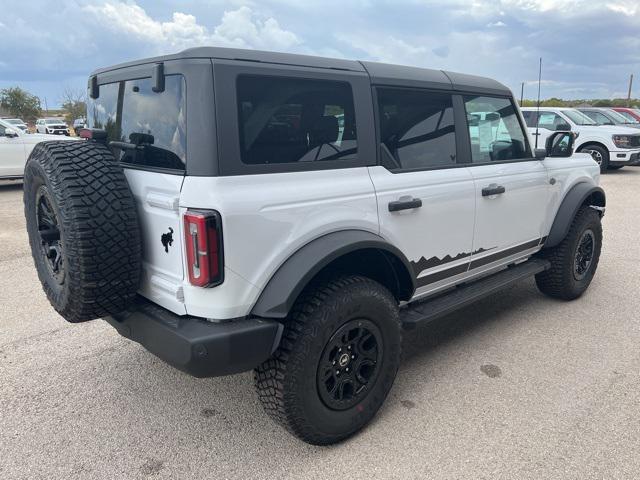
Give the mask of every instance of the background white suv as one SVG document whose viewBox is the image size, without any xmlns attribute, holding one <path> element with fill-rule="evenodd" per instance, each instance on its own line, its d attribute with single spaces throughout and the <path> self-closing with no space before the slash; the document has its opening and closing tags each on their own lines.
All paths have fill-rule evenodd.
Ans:
<svg viewBox="0 0 640 480">
<path fill-rule="evenodd" d="M 36 123 L 36 132 L 39 133 L 45 134 L 64 135 L 69 136 L 70 134 L 68 126 L 62 120 L 54 118 L 47 118 L 43 119 L 38 119 Z"/>
<path fill-rule="evenodd" d="M 540 108 L 539 113 L 535 107 L 522 108 L 524 118 L 535 145 L 537 135 L 537 144 L 539 148 L 544 147 L 546 139 L 554 132 L 570 130 L 578 134 L 575 151 L 589 153 L 600 166 L 602 172 L 605 173 L 609 169 L 617 169 L 624 166 L 640 164 L 640 133 L 638 129 L 615 125 L 600 125 L 583 113 L 574 108 Z"/>
<path fill-rule="evenodd" d="M 23 177 L 26 162 L 31 152 L 37 143 L 47 140 L 60 140 L 60 136 L 56 136 L 41 134 L 28 134 L 5 120 L 0 120 L 0 179 L 18 179 Z M 66 140 L 75 140 L 75 138 L 70 138 L 62 137 Z"/>
</svg>

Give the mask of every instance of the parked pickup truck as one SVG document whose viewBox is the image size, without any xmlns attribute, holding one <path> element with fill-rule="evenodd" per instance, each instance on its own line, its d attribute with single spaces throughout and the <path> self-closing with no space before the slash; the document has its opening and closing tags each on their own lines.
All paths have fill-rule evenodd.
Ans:
<svg viewBox="0 0 640 480">
<path fill-rule="evenodd" d="M 538 112 L 536 108 L 522 108 L 522 110 L 529 132 L 534 138 L 538 137 L 538 145 L 542 145 L 554 132 L 571 130 L 577 134 L 575 150 L 579 152 L 589 153 L 598 164 L 602 173 L 627 166 L 640 165 L 640 133 L 638 129 L 617 125 L 600 125 L 594 120 L 578 110 L 573 108 L 554 108 L 544 107 Z"/>
<path fill-rule="evenodd" d="M 403 331 L 426 323 L 521 280 L 534 277 L 540 291 L 565 301 L 581 297 L 594 277 L 601 249 L 605 194 L 599 186 L 600 169 L 589 154 L 573 154 L 573 133 L 551 131 L 543 149 L 534 149 L 511 90 L 494 80 L 457 73 L 358 61 L 207 47 L 95 70 L 89 78 L 88 128 L 80 132 L 89 141 L 38 143 L 27 163 L 24 192 L 25 213 L 33 258 L 44 290 L 55 309 L 71 323 L 104 318 L 122 335 L 137 342 L 169 364 L 199 378 L 254 370 L 255 388 L 266 413 L 296 436 L 312 444 L 331 444 L 353 435 L 371 421 L 390 391 L 400 363 Z"/>
</svg>

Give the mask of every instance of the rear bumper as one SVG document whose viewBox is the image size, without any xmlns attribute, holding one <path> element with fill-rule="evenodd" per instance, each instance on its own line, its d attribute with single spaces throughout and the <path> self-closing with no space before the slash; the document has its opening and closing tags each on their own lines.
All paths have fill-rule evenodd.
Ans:
<svg viewBox="0 0 640 480">
<path fill-rule="evenodd" d="M 278 346 L 284 325 L 276 321 L 256 318 L 246 318 L 220 323 L 215 323 L 198 317 L 178 316 L 141 298 L 129 310 L 120 314 L 103 318 L 123 336 L 139 343 L 152 353 L 170 365 L 191 375 L 202 378 L 232 374 L 250 370 L 269 358 Z"/>
<path fill-rule="evenodd" d="M 610 159 L 609 164 L 613 166 L 635 166 L 640 165 L 640 152 L 636 150 L 632 150 L 631 152 L 627 151 L 614 151 L 610 152 Z"/>
</svg>

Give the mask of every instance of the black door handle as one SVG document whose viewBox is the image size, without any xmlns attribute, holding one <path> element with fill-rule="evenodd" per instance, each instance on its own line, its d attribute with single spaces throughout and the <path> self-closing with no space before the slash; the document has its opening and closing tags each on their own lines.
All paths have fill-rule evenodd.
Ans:
<svg viewBox="0 0 640 480">
<path fill-rule="evenodd" d="M 422 200 L 418 198 L 408 198 L 407 200 L 403 199 L 395 201 L 389 202 L 388 207 L 389 212 L 401 211 L 402 210 L 420 208 L 422 205 Z"/>
<path fill-rule="evenodd" d="M 482 189 L 482 196 L 488 196 L 497 195 L 505 193 L 506 190 L 504 186 L 493 184 L 490 185 Z"/>
</svg>

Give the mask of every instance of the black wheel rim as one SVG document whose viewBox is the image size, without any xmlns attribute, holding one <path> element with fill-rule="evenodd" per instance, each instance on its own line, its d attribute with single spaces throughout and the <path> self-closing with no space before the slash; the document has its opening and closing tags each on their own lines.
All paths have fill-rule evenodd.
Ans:
<svg viewBox="0 0 640 480">
<path fill-rule="evenodd" d="M 63 247 L 60 234 L 59 221 L 52 203 L 49 192 L 45 186 L 41 186 L 36 193 L 36 218 L 42 255 L 46 266 L 53 280 L 59 284 L 64 283 L 65 269 L 63 255 Z"/>
<path fill-rule="evenodd" d="M 576 280 L 581 280 L 586 277 L 593 262 L 595 247 L 595 235 L 591 229 L 584 231 L 579 240 L 574 259 L 574 276 Z"/>
<path fill-rule="evenodd" d="M 377 326 L 370 321 L 363 319 L 355 319 L 344 324 L 335 332 L 326 344 L 319 363 L 317 374 L 317 386 L 321 398 L 327 407 L 334 410 L 344 410 L 352 407 L 363 400 L 376 382 L 382 359 L 383 346 L 381 333 Z"/>
</svg>

